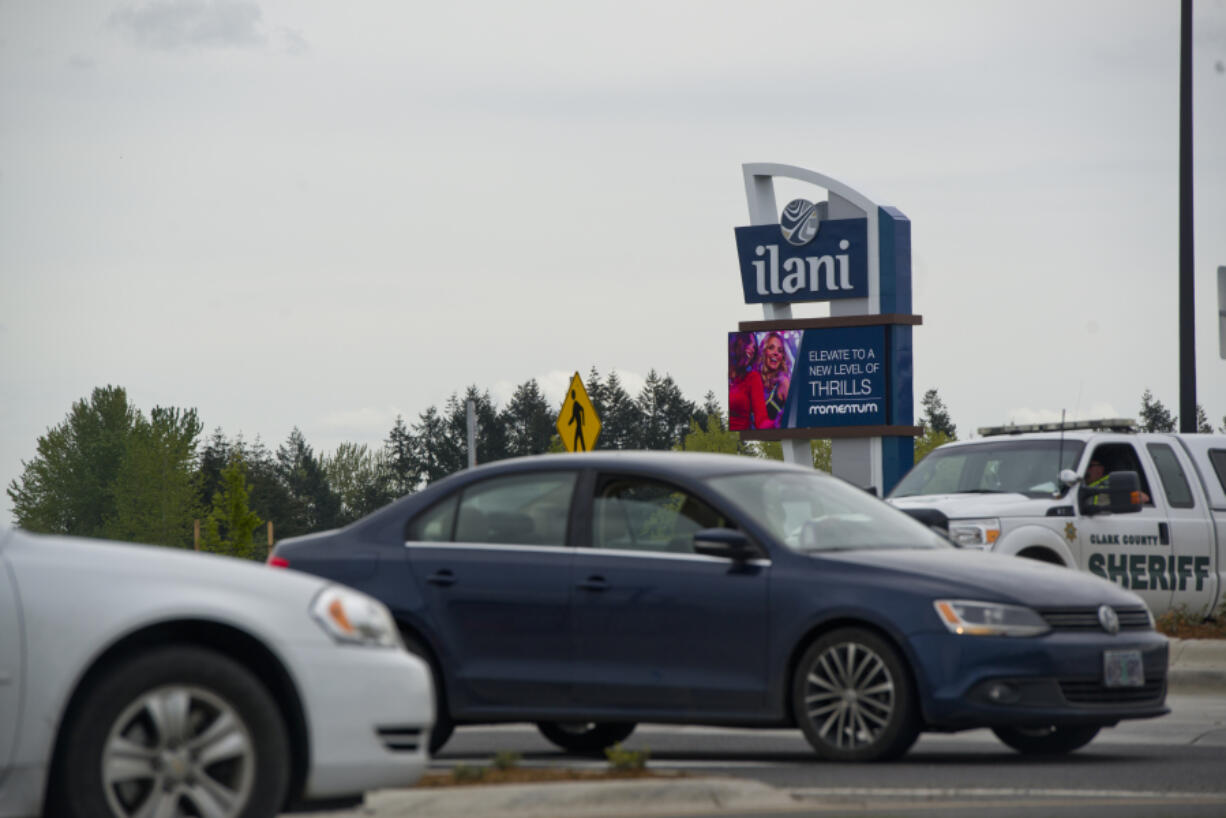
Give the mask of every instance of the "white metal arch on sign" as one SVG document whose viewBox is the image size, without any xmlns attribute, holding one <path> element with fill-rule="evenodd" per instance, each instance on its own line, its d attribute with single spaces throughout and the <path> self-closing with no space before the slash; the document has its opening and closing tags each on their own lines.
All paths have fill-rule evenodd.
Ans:
<svg viewBox="0 0 1226 818">
<path fill-rule="evenodd" d="M 868 298 L 830 302 L 831 315 L 880 315 L 880 259 L 878 205 L 862 193 L 839 181 L 823 174 L 800 167 L 776 163 L 745 163 L 743 169 L 751 225 L 771 224 L 777 222 L 779 217 L 774 188 L 774 178 L 786 178 L 809 183 L 826 190 L 829 196 L 829 218 L 864 217 L 868 223 Z M 764 303 L 763 307 L 766 320 L 786 319 L 792 317 L 790 304 Z"/>
</svg>

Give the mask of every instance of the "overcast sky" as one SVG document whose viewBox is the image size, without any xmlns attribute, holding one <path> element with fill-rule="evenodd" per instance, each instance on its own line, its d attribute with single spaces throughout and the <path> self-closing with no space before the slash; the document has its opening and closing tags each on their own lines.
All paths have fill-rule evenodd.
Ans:
<svg viewBox="0 0 1226 818">
<path fill-rule="evenodd" d="M 195 406 L 205 426 L 279 445 L 296 425 L 319 452 L 346 440 L 379 445 L 399 412 L 408 419 L 474 383 L 504 403 L 516 385 L 535 377 L 558 405 L 571 372 L 616 370 L 634 392 L 650 369 L 672 375 L 688 398 L 726 394 L 725 333 L 763 313 L 743 303 L 732 228 L 748 223 L 740 164 L 772 161 L 816 169 L 907 215 L 913 223 L 915 396 L 937 387 L 964 438 L 980 426 L 1077 416 L 1136 416 L 1146 387 L 1178 412 L 1178 4 L 1172 1 L 858 2 L 325 2 L 321 0 L 0 0 L 0 486 L 18 476 L 41 436 L 96 386 L 122 384 L 137 407 Z M 1218 355 L 1216 267 L 1226 264 L 1226 1 L 1196 0 L 1194 48 L 1198 397 L 1217 426 L 1226 412 L 1226 363 Z"/>
</svg>

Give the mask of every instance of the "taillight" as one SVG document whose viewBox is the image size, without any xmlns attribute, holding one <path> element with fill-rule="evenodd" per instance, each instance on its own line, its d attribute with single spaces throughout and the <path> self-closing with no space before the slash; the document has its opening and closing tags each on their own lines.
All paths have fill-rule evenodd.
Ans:
<svg viewBox="0 0 1226 818">
<path fill-rule="evenodd" d="M 267 560 L 266 564 L 272 567 L 288 568 L 290 564 L 288 560 L 283 557 L 274 555 L 270 555 Z"/>
</svg>

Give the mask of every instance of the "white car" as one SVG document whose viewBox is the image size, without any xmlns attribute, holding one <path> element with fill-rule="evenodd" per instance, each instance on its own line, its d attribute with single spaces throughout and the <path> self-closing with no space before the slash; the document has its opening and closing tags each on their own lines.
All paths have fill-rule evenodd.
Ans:
<svg viewBox="0 0 1226 818">
<path fill-rule="evenodd" d="M 387 608 L 364 594 L 297 572 L 273 571 L 257 563 L 172 549 L 38 535 L 0 527 L 0 818 L 23 816 L 272 816 L 285 809 L 358 802 L 366 790 L 413 785 L 425 769 L 435 695 L 428 667 L 405 651 Z"/>
</svg>

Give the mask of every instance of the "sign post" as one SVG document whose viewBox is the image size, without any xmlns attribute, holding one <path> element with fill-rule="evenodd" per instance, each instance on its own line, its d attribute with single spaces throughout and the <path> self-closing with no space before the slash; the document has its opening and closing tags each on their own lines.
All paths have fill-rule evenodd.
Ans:
<svg viewBox="0 0 1226 818">
<path fill-rule="evenodd" d="M 557 430 L 566 449 L 570 452 L 580 452 L 594 450 L 601 428 L 601 423 L 596 411 L 587 394 L 580 376 L 577 371 L 573 376 L 556 423 Z"/>
<path fill-rule="evenodd" d="M 769 163 L 744 164 L 743 169 L 751 225 L 735 230 L 745 302 L 763 304 L 764 321 L 744 322 L 729 337 L 729 426 L 748 440 L 780 440 L 786 461 L 811 465 L 810 440 L 831 438 L 833 473 L 885 495 L 913 463 L 915 437 L 923 432 L 913 421 L 911 328 L 923 320 L 911 314 L 910 221 L 896 209 L 877 205 L 861 193 L 830 177 L 798 167 Z M 777 177 L 809 183 L 826 192 L 823 200 L 795 199 L 778 210 L 773 183 Z M 830 318 L 794 319 L 793 302 L 829 301 Z"/>
</svg>

